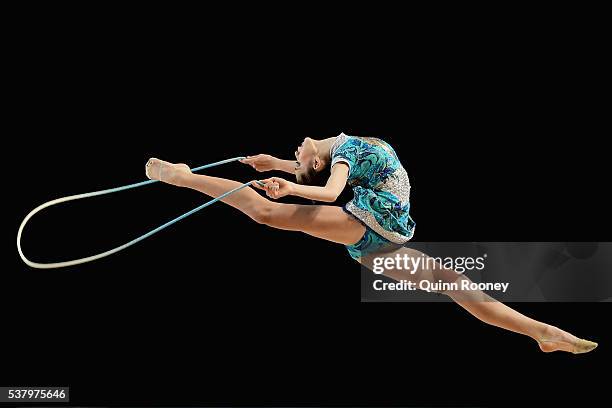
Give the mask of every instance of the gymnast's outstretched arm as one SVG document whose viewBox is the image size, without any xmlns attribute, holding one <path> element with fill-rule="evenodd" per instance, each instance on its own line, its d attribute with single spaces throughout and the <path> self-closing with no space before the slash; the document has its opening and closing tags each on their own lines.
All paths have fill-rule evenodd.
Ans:
<svg viewBox="0 0 612 408">
<path fill-rule="evenodd" d="M 247 164 L 253 167 L 256 171 L 262 172 L 276 170 L 282 171 L 291 174 L 295 175 L 296 160 L 285 160 L 279 159 L 273 156 L 265 154 L 257 154 L 259 155 L 249 156 L 241 160 L 241 163 Z"/>
<path fill-rule="evenodd" d="M 335 202 L 343 190 L 347 182 L 349 171 L 349 167 L 344 163 L 339 163 L 332 167 L 330 176 L 327 181 L 325 186 L 316 186 L 304 185 L 290 182 L 281 178 L 273 177 L 261 181 L 267 184 L 263 187 L 255 183 L 254 186 L 265 191 L 268 196 L 274 199 L 278 199 L 287 195 L 291 195 L 321 202 Z"/>
<path fill-rule="evenodd" d="M 276 184 L 277 188 L 273 189 L 267 188 L 262 188 L 258 185 L 254 183 L 254 187 L 265 190 L 268 196 L 275 199 L 280 198 L 286 195 L 292 195 L 321 202 L 335 202 L 338 197 L 342 192 L 347 182 L 349 171 L 349 166 L 345 163 L 339 163 L 331 168 L 331 174 L 327 181 L 325 186 L 312 186 L 292 183 L 280 178 L 275 177 L 264 180 L 267 183 Z M 258 171 L 263 172 L 273 170 L 280 170 L 291 174 L 295 174 L 296 161 L 282 160 L 266 154 L 260 154 L 255 156 L 247 156 L 247 158 L 241 160 L 242 163 L 250 165 Z"/>
</svg>

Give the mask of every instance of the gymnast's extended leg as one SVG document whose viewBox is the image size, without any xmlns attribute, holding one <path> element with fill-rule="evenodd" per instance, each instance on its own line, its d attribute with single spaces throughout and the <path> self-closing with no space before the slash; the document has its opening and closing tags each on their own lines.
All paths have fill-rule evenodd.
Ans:
<svg viewBox="0 0 612 408">
<path fill-rule="evenodd" d="M 596 347 L 596 343 L 581 339 L 554 326 L 530 318 L 491 297 L 482 291 L 478 290 L 448 290 L 439 292 L 448 296 L 474 316 L 486 323 L 511 331 L 528 336 L 537 341 L 542 351 L 548 352 L 557 351 L 564 351 L 579 353 L 590 351 Z M 458 282 L 457 288 L 461 288 L 460 281 L 464 280 L 471 282 L 469 278 L 463 274 L 458 273 L 435 262 L 423 262 L 417 271 L 411 272 L 404 269 L 392 269 L 385 271 L 385 275 L 397 281 L 405 280 L 414 282 L 418 285 L 418 281 L 427 280 L 432 283 L 442 282 L 447 283 Z M 426 257 L 422 252 L 409 248 L 403 247 L 384 254 L 370 254 L 359 261 L 365 266 L 372 269 L 372 261 L 374 257 L 379 256 L 394 257 L 398 254 L 416 259 Z"/>
<path fill-rule="evenodd" d="M 225 203 L 241 211 L 257 222 L 279 229 L 303 232 L 313 236 L 337 243 L 348 245 L 356 243 L 365 234 L 365 227 L 349 215 L 345 213 L 341 207 L 321 205 L 308 205 L 286 204 L 276 202 L 269 200 L 250 188 L 245 188 L 221 200 Z M 212 197 L 217 197 L 230 190 L 243 184 L 232 180 L 202 175 L 193 174 L 185 164 L 173 164 L 156 159 L 151 159 L 147 164 L 147 177 L 171 184 L 196 190 Z"/>
</svg>

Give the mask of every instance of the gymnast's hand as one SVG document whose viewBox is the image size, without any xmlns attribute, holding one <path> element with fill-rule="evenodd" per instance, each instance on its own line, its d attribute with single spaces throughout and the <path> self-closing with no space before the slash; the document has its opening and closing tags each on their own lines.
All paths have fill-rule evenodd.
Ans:
<svg viewBox="0 0 612 408">
<path fill-rule="evenodd" d="M 264 154 L 260 154 L 253 156 L 248 156 L 244 159 L 240 160 L 240 162 L 251 166 L 259 172 L 263 172 L 267 171 L 276 170 L 277 166 L 278 159 L 270 155 Z"/>
<path fill-rule="evenodd" d="M 271 198 L 276 199 L 292 194 L 293 190 L 293 183 L 284 179 L 276 177 L 266 179 L 262 180 L 264 187 L 260 186 L 257 182 L 253 182 L 252 185 L 259 189 L 264 190 L 267 196 Z"/>
</svg>

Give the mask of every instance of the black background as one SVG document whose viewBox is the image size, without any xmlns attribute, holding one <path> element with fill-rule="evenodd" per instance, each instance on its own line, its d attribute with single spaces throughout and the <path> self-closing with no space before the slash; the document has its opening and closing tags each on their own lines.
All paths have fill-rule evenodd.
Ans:
<svg viewBox="0 0 612 408">
<path fill-rule="evenodd" d="M 395 46 L 386 40 L 401 39 L 401 31 L 383 31 L 375 41 L 368 30 L 338 29 L 335 37 L 316 36 L 313 26 L 287 39 L 288 27 L 238 31 L 239 23 L 212 30 L 208 21 L 183 23 L 174 16 L 156 20 L 136 15 L 93 23 L 88 17 L 62 24 L 54 19 L 41 28 L 26 16 L 14 33 L 9 118 L 4 174 L 10 185 L 10 211 L 2 302 L 5 342 L 1 384 L 9 385 L 70 385 L 74 405 L 495 405 L 605 397 L 605 377 L 595 373 L 610 361 L 609 303 L 515 304 L 519 311 L 600 343 L 598 350 L 582 356 L 541 353 L 534 341 L 481 323 L 453 304 L 364 304 L 359 299 L 360 269 L 342 247 L 297 233 L 272 230 L 223 205 L 216 204 L 124 252 L 94 263 L 62 270 L 39 271 L 26 268 L 13 248 L 18 225 L 31 208 L 52 198 L 126 184 L 144 179 L 145 160 L 153 156 L 194 166 L 239 155 L 267 153 L 289 158 L 303 137 L 325 138 L 341 133 L 381 137 L 394 145 L 412 180 L 412 214 L 417 224 L 416 241 L 610 241 L 610 200 L 605 193 L 610 171 L 603 140 L 602 73 L 607 71 L 595 47 L 565 38 L 489 38 L 481 32 L 465 40 L 421 33 Z M 156 184 L 136 191 L 71 203 L 35 217 L 25 232 L 23 248 L 31 259 L 44 262 L 84 256 L 119 245 L 207 200 L 202 194 Z M 261 176 L 239 162 L 209 170 L 209 174 L 245 181 Z"/>
</svg>

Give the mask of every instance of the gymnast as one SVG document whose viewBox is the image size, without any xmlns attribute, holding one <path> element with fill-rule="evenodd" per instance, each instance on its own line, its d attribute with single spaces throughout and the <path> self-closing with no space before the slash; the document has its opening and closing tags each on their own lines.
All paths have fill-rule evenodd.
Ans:
<svg viewBox="0 0 612 408">
<path fill-rule="evenodd" d="M 347 183 L 352 187 L 355 197 L 343 207 L 328 205 L 304 205 L 280 203 L 266 199 L 252 188 L 245 188 L 221 199 L 227 204 L 239 210 L 258 223 L 279 229 L 302 232 L 318 238 L 344 245 L 352 258 L 370 268 L 375 255 L 400 253 L 413 257 L 427 256 L 421 252 L 402 246 L 414 236 L 415 224 L 409 213 L 410 183 L 406 172 L 393 148 L 386 142 L 376 138 L 341 135 L 321 140 L 306 138 L 295 152 L 295 160 L 283 160 L 264 154 L 246 157 L 240 161 L 260 172 L 277 170 L 293 174 L 298 182 L 292 182 L 275 176 L 252 184 L 255 189 L 263 190 L 268 197 L 275 200 L 290 195 L 297 196 L 317 202 L 334 203 Z M 442 292 L 483 322 L 531 337 L 544 352 L 563 351 L 576 354 L 592 351 L 598 344 L 579 338 L 554 326 L 529 318 L 478 290 L 449 290 Z M 240 187 L 241 183 L 231 180 L 192 173 L 186 164 L 174 164 L 153 158 L 146 163 L 146 174 L 148 178 L 181 187 L 193 189 L 212 197 L 218 197 L 231 190 Z M 431 282 L 453 282 L 469 278 L 449 268 L 421 267 L 417 274 L 402 270 L 387 270 L 384 275 L 399 281 L 406 280 L 411 281 L 427 279 Z"/>
</svg>

